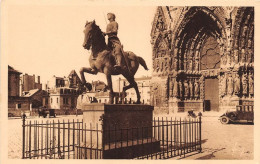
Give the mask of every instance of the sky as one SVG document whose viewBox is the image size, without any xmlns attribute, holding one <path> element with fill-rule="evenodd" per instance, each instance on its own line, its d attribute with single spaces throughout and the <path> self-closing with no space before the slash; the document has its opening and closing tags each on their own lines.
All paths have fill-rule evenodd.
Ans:
<svg viewBox="0 0 260 164">
<path fill-rule="evenodd" d="M 23 73 L 34 74 L 41 77 L 41 82 L 45 83 L 54 75 L 59 77 L 68 76 L 71 70 L 76 70 L 79 76 L 79 71 L 81 67 L 89 66 L 88 60 L 90 52 L 82 47 L 84 36 L 83 32 L 86 21 L 96 20 L 96 24 L 100 26 L 101 30 L 105 31 L 106 27 L 106 13 L 111 12 L 115 13 L 117 21 L 119 25 L 119 31 L 118 36 L 124 46 L 125 51 L 129 50 L 144 58 L 150 70 L 146 71 L 141 66 L 134 77 L 151 76 L 152 66 L 152 47 L 150 41 L 150 36 L 152 24 L 156 9 L 156 6 L 111 6 L 63 5 L 37 5 L 12 5 L 8 7 L 7 16 L 8 36 L 8 64 Z M 100 73 L 95 76 L 85 74 L 87 81 L 98 80 L 106 81 L 105 75 Z M 113 76 L 113 80 L 119 78 Z"/>
</svg>

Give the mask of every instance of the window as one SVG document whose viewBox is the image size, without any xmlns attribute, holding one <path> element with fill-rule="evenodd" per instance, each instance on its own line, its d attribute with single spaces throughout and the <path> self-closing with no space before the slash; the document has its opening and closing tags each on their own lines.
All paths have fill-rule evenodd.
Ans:
<svg viewBox="0 0 260 164">
<path fill-rule="evenodd" d="M 17 106 L 19 110 L 21 108 L 21 104 L 19 104 Z"/>
<path fill-rule="evenodd" d="M 57 97 L 57 104 L 59 102 Z"/>
<path fill-rule="evenodd" d="M 52 103 L 52 97 L 51 99 L 51 105 Z"/>
<path fill-rule="evenodd" d="M 48 98 L 46 96 L 45 100 L 45 104 L 48 104 Z"/>
</svg>

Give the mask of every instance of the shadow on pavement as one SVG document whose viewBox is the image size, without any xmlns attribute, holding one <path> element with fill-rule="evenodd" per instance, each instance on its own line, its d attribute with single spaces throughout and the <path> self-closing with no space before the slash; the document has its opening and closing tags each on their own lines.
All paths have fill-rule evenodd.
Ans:
<svg viewBox="0 0 260 164">
<path fill-rule="evenodd" d="M 214 154 L 215 153 L 219 151 L 221 151 L 227 148 L 222 148 L 218 149 L 204 149 L 204 151 L 209 152 L 207 153 L 211 153 L 204 156 L 197 158 L 195 159 L 198 160 L 204 160 L 211 159 L 215 157 Z"/>
</svg>

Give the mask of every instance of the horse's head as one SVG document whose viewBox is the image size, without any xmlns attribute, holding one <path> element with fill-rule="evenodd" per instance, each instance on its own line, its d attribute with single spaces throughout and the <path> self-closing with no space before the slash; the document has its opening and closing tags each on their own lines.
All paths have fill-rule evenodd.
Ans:
<svg viewBox="0 0 260 164">
<path fill-rule="evenodd" d="M 84 38 L 83 47 L 88 50 L 89 50 L 92 44 L 93 40 L 93 35 L 95 27 L 95 21 L 91 21 L 93 22 L 86 22 L 84 31 L 83 31 L 85 36 Z"/>
<path fill-rule="evenodd" d="M 84 31 L 83 30 L 85 36 L 84 39 L 83 47 L 88 50 L 89 50 L 92 45 L 95 44 L 97 45 L 98 44 L 102 46 L 105 44 L 105 39 L 100 28 L 96 25 L 95 20 L 91 22 L 86 22 L 85 28 Z"/>
</svg>

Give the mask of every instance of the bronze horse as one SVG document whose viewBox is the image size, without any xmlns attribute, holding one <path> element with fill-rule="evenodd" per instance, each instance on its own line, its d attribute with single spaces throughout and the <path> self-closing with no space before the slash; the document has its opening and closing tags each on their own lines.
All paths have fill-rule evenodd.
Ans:
<svg viewBox="0 0 260 164">
<path fill-rule="evenodd" d="M 148 70 L 145 60 L 141 57 L 137 56 L 131 51 L 126 51 L 123 60 L 122 58 L 122 65 L 126 66 L 119 70 L 114 70 L 115 61 L 114 57 L 111 51 L 106 44 L 104 35 L 99 27 L 95 23 L 95 21 L 86 23 L 84 32 L 85 36 L 83 46 L 85 49 L 90 50 L 91 48 L 92 53 L 89 58 L 90 68 L 82 67 L 80 70 L 81 77 L 83 85 L 90 89 L 91 89 L 91 85 L 88 83 L 86 83 L 84 72 L 95 75 L 99 72 L 105 74 L 107 79 L 108 89 L 110 90 L 109 97 L 109 104 L 113 104 L 114 95 L 112 86 L 112 82 L 111 75 L 118 75 L 122 74 L 126 78 L 130 85 L 123 87 L 123 98 L 126 96 L 125 91 L 133 87 L 136 91 L 137 99 L 136 103 L 139 104 L 141 103 L 140 99 L 140 95 L 137 84 L 135 81 L 134 76 L 138 69 L 140 64 L 145 68 L 143 69 Z"/>
</svg>

